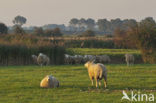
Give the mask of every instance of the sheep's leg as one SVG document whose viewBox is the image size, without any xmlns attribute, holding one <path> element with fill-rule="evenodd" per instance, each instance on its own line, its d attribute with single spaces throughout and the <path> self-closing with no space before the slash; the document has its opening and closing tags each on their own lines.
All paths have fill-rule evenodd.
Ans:
<svg viewBox="0 0 156 103">
<path fill-rule="evenodd" d="M 106 89 L 107 86 L 107 76 L 104 76 L 104 85 Z"/>
<path fill-rule="evenodd" d="M 92 87 L 94 84 L 93 80 L 94 78 L 90 76 L 90 79 L 92 83 Z"/>
<path fill-rule="evenodd" d="M 101 86 L 101 82 L 99 80 L 99 86 Z"/>
<path fill-rule="evenodd" d="M 98 88 L 98 85 L 99 81 L 100 80 L 96 79 L 96 88 Z"/>
<path fill-rule="evenodd" d="M 92 87 L 94 85 L 93 80 L 91 80 L 92 82 Z"/>
<path fill-rule="evenodd" d="M 107 82 L 105 80 L 104 83 L 105 89 L 107 86 Z"/>
</svg>

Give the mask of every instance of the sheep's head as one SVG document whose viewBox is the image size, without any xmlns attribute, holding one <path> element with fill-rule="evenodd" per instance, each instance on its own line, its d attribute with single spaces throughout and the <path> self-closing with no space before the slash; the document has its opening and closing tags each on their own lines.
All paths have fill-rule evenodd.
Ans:
<svg viewBox="0 0 156 103">
<path fill-rule="evenodd" d="M 90 63 L 91 62 L 88 62 L 83 65 L 87 68 L 88 68 Z"/>
<path fill-rule="evenodd" d="M 46 81 L 49 82 L 52 77 L 52 75 L 47 75 L 46 77 Z"/>
<path fill-rule="evenodd" d="M 83 65 L 87 68 L 94 63 L 95 60 L 91 61 L 89 61 Z"/>
<path fill-rule="evenodd" d="M 46 81 L 49 82 L 50 80 L 49 76 L 48 78 L 47 76 Z"/>
</svg>

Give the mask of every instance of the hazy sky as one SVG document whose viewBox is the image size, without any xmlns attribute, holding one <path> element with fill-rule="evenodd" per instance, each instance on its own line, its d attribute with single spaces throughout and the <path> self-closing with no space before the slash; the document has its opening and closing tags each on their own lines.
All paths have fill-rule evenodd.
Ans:
<svg viewBox="0 0 156 103">
<path fill-rule="evenodd" d="M 27 22 L 26 26 L 31 25 L 35 25 L 40 26 L 40 25 L 57 23 L 58 24 L 64 24 L 62 23 L 68 24 L 69 20 L 72 18 L 93 18 L 97 20 L 97 19 L 102 18 L 112 19 L 119 18 L 123 19 L 132 18 L 139 20 L 149 16 L 153 17 L 156 21 L 156 0 L 0 0 L 0 22 L 2 22 L 8 25 L 12 25 L 12 21 L 15 16 L 20 15 L 26 17 L 28 21 Z"/>
</svg>

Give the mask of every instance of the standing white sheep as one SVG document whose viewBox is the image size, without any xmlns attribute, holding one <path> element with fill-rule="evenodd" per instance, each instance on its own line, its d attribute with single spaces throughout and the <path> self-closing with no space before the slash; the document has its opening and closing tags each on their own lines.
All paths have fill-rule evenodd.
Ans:
<svg viewBox="0 0 156 103">
<path fill-rule="evenodd" d="M 134 64 L 134 60 L 135 60 L 133 55 L 131 54 L 125 54 L 125 60 L 127 64 L 127 66 L 133 65 Z"/>
<path fill-rule="evenodd" d="M 59 82 L 56 78 L 51 75 L 47 75 L 45 78 L 44 77 L 40 83 L 40 87 L 45 88 L 54 88 L 59 87 Z"/>
<path fill-rule="evenodd" d="M 38 64 L 42 66 L 44 65 L 48 65 L 50 61 L 50 58 L 44 54 L 43 53 L 39 53 L 39 55 L 37 59 Z"/>
<path fill-rule="evenodd" d="M 88 73 L 91 81 L 93 86 L 93 81 L 95 78 L 96 82 L 96 87 L 98 87 L 98 85 L 101 85 L 100 79 L 101 81 L 104 77 L 104 85 L 106 89 L 107 85 L 107 70 L 105 66 L 103 64 L 99 63 L 95 64 L 92 60 L 92 62 L 90 61 L 86 63 L 85 64 L 84 66 L 88 69 Z"/>
</svg>

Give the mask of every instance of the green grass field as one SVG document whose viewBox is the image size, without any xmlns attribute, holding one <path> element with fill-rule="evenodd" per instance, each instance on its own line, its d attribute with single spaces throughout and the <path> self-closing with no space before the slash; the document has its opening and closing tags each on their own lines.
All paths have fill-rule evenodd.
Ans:
<svg viewBox="0 0 156 103">
<path fill-rule="evenodd" d="M 140 64 L 143 63 L 143 62 L 140 51 L 139 50 L 131 49 L 104 49 L 100 48 L 102 49 L 90 48 L 67 48 L 66 50 L 66 54 L 75 55 L 106 55 L 110 56 L 111 60 L 111 64 L 121 64 L 125 63 L 125 55 L 126 53 L 133 54 L 135 58 L 135 62 L 136 64 Z"/>
<path fill-rule="evenodd" d="M 128 67 L 124 64 L 119 65 L 111 64 L 110 65 L 106 65 L 106 66 L 108 70 L 108 87 L 109 88 L 105 89 L 102 87 L 98 89 L 95 89 L 97 88 L 91 86 L 91 83 L 89 79 L 87 69 L 84 68 L 83 65 L 73 65 L 51 66 L 46 67 L 32 66 L 16 66 L 0 67 L 0 103 L 121 103 L 121 99 L 123 95 L 122 94 L 122 90 L 126 90 L 129 95 L 130 91 L 130 90 L 134 90 L 136 93 L 139 91 L 142 93 L 153 93 L 155 96 L 155 103 L 156 101 L 156 65 L 144 64 L 139 64 L 129 67 Z M 61 86 L 59 88 L 51 89 L 44 89 L 39 87 L 40 82 L 43 77 L 49 74 L 51 74 L 58 78 L 59 81 Z M 131 103 L 129 102 L 125 100 L 122 103 Z M 142 102 L 140 103 L 144 103 L 146 102 Z"/>
<path fill-rule="evenodd" d="M 127 53 L 136 54 L 134 55 L 139 55 L 140 53 L 140 51 L 139 50 L 127 49 L 103 49 L 89 48 L 67 48 L 66 52 L 67 50 L 67 53 L 72 54 L 86 55 L 90 54 L 88 55 L 106 55 L 104 54 L 109 55 L 123 55 Z"/>
</svg>

